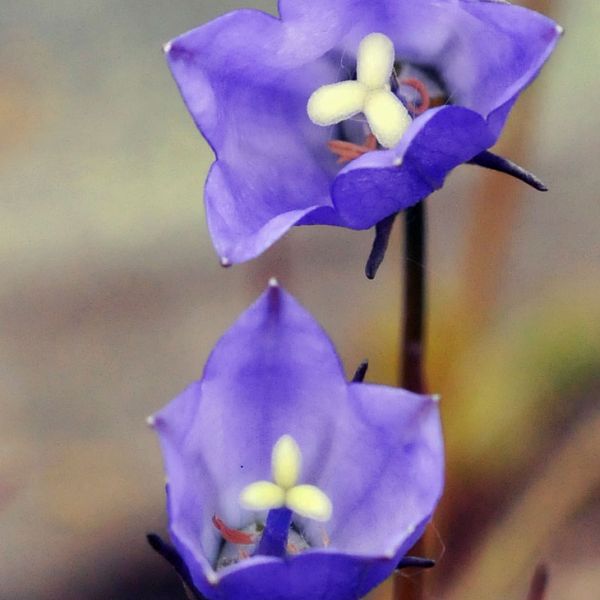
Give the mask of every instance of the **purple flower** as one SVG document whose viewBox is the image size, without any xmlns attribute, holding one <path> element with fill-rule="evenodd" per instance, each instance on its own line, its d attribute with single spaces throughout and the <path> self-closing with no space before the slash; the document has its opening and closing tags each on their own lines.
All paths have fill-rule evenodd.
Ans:
<svg viewBox="0 0 600 600">
<path fill-rule="evenodd" d="M 159 435 L 167 472 L 167 492 L 170 535 L 189 583 L 208 599 L 281 600 L 342 600 L 361 597 L 388 576 L 423 531 L 440 496 L 443 484 L 443 446 L 436 398 L 389 387 L 347 382 L 332 344 L 315 320 L 289 295 L 273 284 L 218 342 L 207 363 L 202 380 L 193 384 L 150 420 Z"/>
<path fill-rule="evenodd" d="M 294 225 L 325 224 L 365 229 L 419 201 L 441 186 L 451 169 L 476 157 L 496 142 L 509 112 L 521 91 L 533 80 L 554 47 L 562 30 L 551 20 L 532 11 L 496 0 L 279 0 L 279 20 L 256 10 L 239 10 L 223 16 L 166 44 L 168 62 L 187 107 L 217 156 L 208 176 L 205 192 L 207 222 L 217 251 L 225 264 L 244 261 L 257 256 Z M 378 102 L 364 105 L 372 114 L 368 121 L 356 116 L 360 101 L 338 107 L 346 120 L 327 119 L 313 122 L 306 111 L 309 99 L 320 86 L 356 79 L 358 44 L 372 33 L 381 33 L 393 43 L 392 78 L 385 84 L 406 107 L 409 117 L 391 109 L 392 100 L 381 93 Z M 391 147 L 377 151 L 367 125 L 395 120 L 394 135 L 376 137 Z M 369 81 L 370 67 L 362 69 L 364 81 Z M 337 160 L 351 162 L 341 167 Z"/>
</svg>

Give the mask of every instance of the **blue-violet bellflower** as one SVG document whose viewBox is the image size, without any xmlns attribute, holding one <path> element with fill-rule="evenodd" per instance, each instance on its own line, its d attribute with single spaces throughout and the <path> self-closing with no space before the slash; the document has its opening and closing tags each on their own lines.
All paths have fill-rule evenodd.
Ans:
<svg viewBox="0 0 600 600">
<path fill-rule="evenodd" d="M 359 598 L 387 577 L 424 531 L 443 489 L 443 446 L 437 397 L 417 394 L 400 389 L 365 383 L 348 383 L 335 350 L 319 324 L 289 295 L 274 282 L 217 343 L 204 369 L 204 375 L 149 420 L 159 436 L 167 474 L 167 501 L 170 537 L 189 577 L 188 585 L 209 600 L 347 600 Z"/>
<path fill-rule="evenodd" d="M 458 165 L 469 161 L 494 145 L 519 94 L 533 80 L 552 51 L 562 31 L 553 21 L 539 13 L 499 0 L 279 0 L 279 19 L 256 10 L 235 10 L 173 40 L 165 46 L 168 63 L 190 114 L 216 154 L 205 187 L 206 216 L 213 243 L 224 265 L 255 258 L 294 225 L 325 224 L 363 230 L 420 201 L 442 185 L 447 174 Z"/>
</svg>

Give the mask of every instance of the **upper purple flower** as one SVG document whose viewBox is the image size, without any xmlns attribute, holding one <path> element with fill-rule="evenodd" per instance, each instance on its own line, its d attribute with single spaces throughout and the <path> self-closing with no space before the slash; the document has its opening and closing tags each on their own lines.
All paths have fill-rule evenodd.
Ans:
<svg viewBox="0 0 600 600">
<path fill-rule="evenodd" d="M 496 0 L 279 0 L 280 19 L 255 10 L 240 10 L 227 14 L 166 44 L 169 65 L 191 114 L 217 156 L 208 176 L 205 193 L 207 220 L 216 250 L 225 264 L 247 260 L 259 255 L 294 224 L 325 224 L 367 229 L 387 216 L 411 206 L 440 187 L 449 171 L 495 144 L 511 108 L 521 91 L 530 83 L 552 51 L 562 30 L 551 20 L 533 11 Z M 308 99 L 320 86 L 356 79 L 359 42 L 374 32 L 385 35 L 393 44 L 392 76 L 386 85 L 405 105 L 414 119 L 391 148 L 363 153 L 376 147 L 364 119 L 357 121 L 354 110 L 347 111 L 348 121 L 323 120 L 320 127 L 307 114 Z M 380 123 L 390 119 L 386 111 L 378 113 Z M 357 157 L 342 168 L 336 159 L 347 160 Z"/>
<path fill-rule="evenodd" d="M 332 343 L 314 320 L 293 298 L 276 286 L 271 286 L 219 341 L 207 362 L 202 380 L 192 385 L 151 419 L 159 435 L 166 467 L 170 535 L 196 589 L 209 599 L 230 600 L 346 600 L 360 597 L 388 576 L 423 531 L 440 496 L 443 484 L 443 449 L 437 399 L 389 387 L 347 382 Z"/>
</svg>

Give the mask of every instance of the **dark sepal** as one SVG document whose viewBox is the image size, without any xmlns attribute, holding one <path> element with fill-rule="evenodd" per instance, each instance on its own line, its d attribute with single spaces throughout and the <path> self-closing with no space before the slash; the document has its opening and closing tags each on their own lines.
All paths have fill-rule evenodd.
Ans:
<svg viewBox="0 0 600 600">
<path fill-rule="evenodd" d="M 473 158 L 468 163 L 507 174 L 520 180 L 539 191 L 547 191 L 548 189 L 543 182 L 532 173 L 524 169 L 511 161 L 493 153 L 488 151 L 484 151 Z"/>
<path fill-rule="evenodd" d="M 394 213 L 376 224 L 375 229 L 375 238 L 373 242 L 372 248 L 365 267 L 365 274 L 368 279 L 374 279 L 377 272 L 384 258 L 388 245 L 394 221 L 398 213 Z"/>
<path fill-rule="evenodd" d="M 398 570 L 405 568 L 410 568 L 412 567 L 424 569 L 429 569 L 434 567 L 436 563 L 435 560 L 426 558 L 410 556 L 404 556 L 398 564 L 396 568 Z"/>
<path fill-rule="evenodd" d="M 154 533 L 149 533 L 146 537 L 151 548 L 167 561 L 176 572 L 181 579 L 184 585 L 187 594 L 191 600 L 207 600 L 194 586 L 189 570 L 175 548 L 161 539 L 161 537 Z"/>
<path fill-rule="evenodd" d="M 358 366 L 351 381 L 354 383 L 362 383 L 366 375 L 369 365 L 368 359 L 364 359 Z"/>
</svg>

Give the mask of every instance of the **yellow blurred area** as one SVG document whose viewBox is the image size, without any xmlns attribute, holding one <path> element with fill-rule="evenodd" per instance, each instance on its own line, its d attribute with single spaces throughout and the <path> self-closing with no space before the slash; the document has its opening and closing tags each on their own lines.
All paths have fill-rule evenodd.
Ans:
<svg viewBox="0 0 600 600">
<path fill-rule="evenodd" d="M 201 374 L 203 362 L 217 338 L 274 275 L 319 319 L 336 344 L 350 375 L 362 358 L 370 358 L 369 382 L 396 383 L 400 306 L 401 240 L 396 236 L 375 282 L 362 276 L 373 233 L 321 227 L 298 228 L 256 262 L 221 270 L 207 235 L 201 191 L 212 156 L 184 109 L 161 53 L 162 42 L 243 3 L 239 2 L 60 0 L 50 3 L 5 1 L 0 22 L 0 163 L 1 217 L 0 458 L 0 597 L 4 600 L 185 598 L 174 576 L 145 546 L 145 532 L 165 529 L 163 473 L 157 444 L 144 419 Z M 428 600 L 523 600 L 536 563 L 547 562 L 551 575 L 547 600 L 598 600 L 600 587 L 600 414 L 600 216 L 597 136 L 600 114 L 597 109 L 600 5 L 596 0 L 537 2 L 566 28 L 566 36 L 544 71 L 513 111 L 501 150 L 540 176 L 551 190 L 544 194 L 468 166 L 460 167 L 428 202 L 430 251 L 427 380 L 432 392 L 441 393 L 448 450 L 447 492 L 428 536 L 428 549 L 439 565 L 427 578 Z M 421 585 L 424 573 L 401 574 L 409 585 Z M 391 581 L 372 597 L 393 598 Z M 275 12 L 275 2 L 252 2 L 252 6 Z"/>
</svg>

